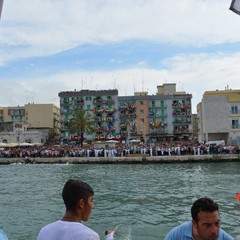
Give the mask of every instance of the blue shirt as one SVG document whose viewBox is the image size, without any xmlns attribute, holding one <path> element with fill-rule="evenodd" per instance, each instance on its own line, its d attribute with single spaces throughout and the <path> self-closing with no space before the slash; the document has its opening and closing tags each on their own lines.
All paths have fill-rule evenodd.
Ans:
<svg viewBox="0 0 240 240">
<path fill-rule="evenodd" d="M 8 240 L 8 239 L 5 233 L 1 230 L 0 231 L 0 240 Z"/>
<path fill-rule="evenodd" d="M 164 240 L 192 240 L 194 239 L 192 233 L 192 221 L 190 221 L 185 223 L 184 223 L 172 229 L 166 236 Z M 234 238 L 230 236 L 230 235 L 220 228 L 219 231 L 219 233 L 218 240 L 234 240 Z"/>
</svg>

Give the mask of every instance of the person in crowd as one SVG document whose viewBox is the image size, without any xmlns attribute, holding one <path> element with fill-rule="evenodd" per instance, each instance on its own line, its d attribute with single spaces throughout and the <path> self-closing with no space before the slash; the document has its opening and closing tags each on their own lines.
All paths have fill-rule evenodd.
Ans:
<svg viewBox="0 0 240 240">
<path fill-rule="evenodd" d="M 105 232 L 106 240 L 114 240 L 114 235 L 118 228 L 118 226 L 117 226 L 111 231 L 106 230 Z"/>
<path fill-rule="evenodd" d="M 62 192 L 62 196 L 66 209 L 65 213 L 61 220 L 56 221 L 47 225 L 40 230 L 37 240 L 100 240 L 99 235 L 94 231 L 80 222 L 84 221 L 88 221 L 91 212 L 94 207 L 93 198 L 94 192 L 92 188 L 86 183 L 76 179 L 69 179 L 65 184 Z"/>
<path fill-rule="evenodd" d="M 193 204 L 191 208 L 191 213 L 192 221 L 185 222 L 178 226 L 174 228 L 166 235 L 165 240 L 191 240 L 189 239 L 198 240 L 233 240 L 234 238 L 227 233 L 222 229 L 220 227 L 220 217 L 218 204 L 211 199 L 207 197 L 203 197 L 196 200 Z"/>
<path fill-rule="evenodd" d="M 6 235 L 3 230 L 0 229 L 0 240 L 8 240 L 8 239 Z"/>
</svg>

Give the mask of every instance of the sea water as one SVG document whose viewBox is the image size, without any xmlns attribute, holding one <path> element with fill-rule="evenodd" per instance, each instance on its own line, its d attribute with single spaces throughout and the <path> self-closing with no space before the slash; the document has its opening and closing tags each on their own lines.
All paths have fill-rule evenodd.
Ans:
<svg viewBox="0 0 240 240">
<path fill-rule="evenodd" d="M 171 228 L 183 222 L 191 219 L 190 210 L 192 202 L 200 197 L 207 196 L 212 198 L 219 203 L 221 216 L 221 227 L 234 236 L 240 234 L 240 204 L 235 198 L 235 193 L 240 191 L 240 163 L 173 163 L 169 164 L 40 164 L 28 165 L 22 164 L 0 165 L 0 226 L 6 233 L 10 240 L 35 240 L 41 227 L 53 221 L 60 219 L 64 213 L 64 206 L 61 197 L 61 193 L 64 183 L 70 178 L 78 178 L 89 183 L 95 191 L 94 198 L 95 207 L 92 212 L 89 221 L 85 224 L 95 230 L 104 240 L 104 231 L 112 229 L 115 225 L 119 225 L 119 229 L 116 235 L 116 240 L 161 240 Z"/>
</svg>

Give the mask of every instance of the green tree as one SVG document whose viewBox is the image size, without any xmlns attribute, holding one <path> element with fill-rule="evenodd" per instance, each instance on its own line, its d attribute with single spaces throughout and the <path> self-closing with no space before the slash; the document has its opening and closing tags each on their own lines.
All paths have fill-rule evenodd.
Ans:
<svg viewBox="0 0 240 240">
<path fill-rule="evenodd" d="M 90 114 L 83 109 L 79 109 L 75 114 L 73 118 L 70 120 L 69 125 L 69 130 L 71 134 L 77 134 L 78 137 L 80 137 L 80 142 L 82 148 L 83 145 L 84 133 L 90 134 L 94 132 L 94 127 L 95 123 L 92 119 Z"/>
</svg>

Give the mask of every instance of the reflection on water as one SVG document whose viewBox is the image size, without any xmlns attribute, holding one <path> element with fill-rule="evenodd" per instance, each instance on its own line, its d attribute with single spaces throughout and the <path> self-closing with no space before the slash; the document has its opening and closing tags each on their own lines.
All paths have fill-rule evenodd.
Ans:
<svg viewBox="0 0 240 240">
<path fill-rule="evenodd" d="M 239 214 L 240 206 L 235 197 L 235 193 L 240 191 L 238 181 L 240 176 L 238 163 L 191 163 L 187 164 L 105 164 L 84 164 L 80 165 L 72 164 L 65 165 L 61 164 L 47 165 L 10 165 L 0 166 L 0 203 L 0 227 L 6 231 L 10 239 L 23 240 L 36 239 L 39 229 L 46 224 L 60 218 L 65 210 L 61 198 L 61 192 L 63 185 L 67 179 L 76 177 L 88 182 L 94 189 L 95 208 L 87 225 L 97 231 L 104 240 L 104 231 L 120 224 L 116 240 L 126 240 L 130 239 L 137 240 L 155 240 L 163 239 L 165 235 L 170 229 L 178 224 L 190 219 L 190 208 L 192 203 L 196 198 L 204 196 L 211 197 L 220 204 L 222 227 L 234 236 L 239 234 Z"/>
</svg>

